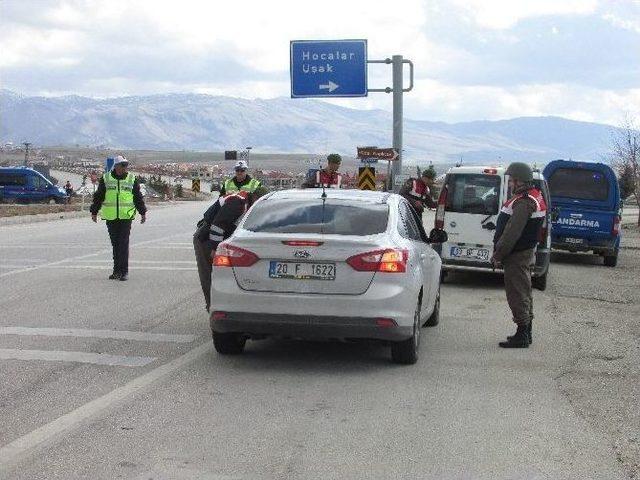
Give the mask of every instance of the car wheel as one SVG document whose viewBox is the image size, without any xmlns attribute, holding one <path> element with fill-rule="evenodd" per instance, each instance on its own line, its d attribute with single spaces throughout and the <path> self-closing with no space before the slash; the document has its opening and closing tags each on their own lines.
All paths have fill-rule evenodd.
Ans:
<svg viewBox="0 0 640 480">
<path fill-rule="evenodd" d="M 49 198 L 47 202 L 49 205 L 53 205 L 57 203 L 56 199 L 52 197 L 50 198 Z"/>
<path fill-rule="evenodd" d="M 604 258 L 604 265 L 610 267 L 615 267 L 617 264 L 618 254 L 617 250 L 614 255 L 605 255 Z"/>
<path fill-rule="evenodd" d="M 415 364 L 418 359 L 418 350 L 420 342 L 420 316 L 421 304 L 418 302 L 414 316 L 414 320 L 413 333 L 412 337 L 406 340 L 394 343 L 391 348 L 391 356 L 394 363 L 405 364 Z"/>
<path fill-rule="evenodd" d="M 233 333 L 212 333 L 214 346 L 217 352 L 224 355 L 232 355 L 241 354 L 244 349 L 246 341 L 246 337 Z"/>
<path fill-rule="evenodd" d="M 542 291 L 546 290 L 547 284 L 547 279 L 548 273 L 547 271 L 544 275 L 535 277 L 532 277 L 532 286 L 537 289 Z"/>
<path fill-rule="evenodd" d="M 438 325 L 439 321 L 440 299 L 440 287 L 439 287 L 436 298 L 433 312 L 427 320 L 423 325 L 425 327 L 432 327 Z"/>
</svg>

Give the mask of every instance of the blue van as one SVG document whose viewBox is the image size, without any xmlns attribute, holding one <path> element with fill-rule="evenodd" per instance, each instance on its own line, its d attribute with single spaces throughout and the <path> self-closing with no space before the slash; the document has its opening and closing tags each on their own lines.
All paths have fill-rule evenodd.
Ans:
<svg viewBox="0 0 640 480">
<path fill-rule="evenodd" d="M 577 252 L 586 252 L 591 251 L 604 257 L 604 265 L 616 266 L 621 236 L 620 226 L 621 212 L 620 190 L 615 173 L 608 165 L 601 163 L 578 162 L 562 160 L 556 160 L 549 163 L 544 170 L 544 176 L 548 182 L 552 202 L 551 217 L 552 230 L 551 235 L 551 248 Z"/>
<path fill-rule="evenodd" d="M 9 203 L 67 203 L 69 198 L 64 189 L 54 185 L 40 173 L 30 168 L 24 167 L 0 167 L 0 202 Z"/>
</svg>

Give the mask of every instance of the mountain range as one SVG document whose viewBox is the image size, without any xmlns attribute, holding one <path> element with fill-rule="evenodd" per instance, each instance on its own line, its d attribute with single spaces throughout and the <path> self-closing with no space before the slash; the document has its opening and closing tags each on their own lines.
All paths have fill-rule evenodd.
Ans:
<svg viewBox="0 0 640 480">
<path fill-rule="evenodd" d="M 70 145 L 101 146 L 124 149 L 219 151 L 241 149 L 250 145 L 255 153 L 318 153 L 334 151 L 354 157 L 357 146 L 390 146 L 392 137 L 392 113 L 381 110 L 361 110 L 346 108 L 315 100 L 282 98 L 253 100 L 197 94 L 172 94 L 99 99 L 76 96 L 48 97 L 25 96 L 6 90 L 0 90 L 0 139 L 3 143 L 28 141 L 38 146 Z M 522 117 L 507 120 L 448 123 L 404 119 L 404 157 L 407 163 L 430 161 L 437 163 L 452 163 L 461 159 L 466 163 L 524 161 L 542 163 L 558 158 L 571 158 L 575 160 L 600 161 L 607 155 L 615 126 L 577 121 L 556 117 Z"/>
</svg>

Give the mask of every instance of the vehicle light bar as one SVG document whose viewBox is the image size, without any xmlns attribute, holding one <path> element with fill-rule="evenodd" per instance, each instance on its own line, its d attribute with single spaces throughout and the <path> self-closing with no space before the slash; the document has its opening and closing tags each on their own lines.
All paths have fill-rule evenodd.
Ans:
<svg viewBox="0 0 640 480">
<path fill-rule="evenodd" d="M 290 246 L 300 247 L 307 246 L 321 246 L 324 242 L 309 240 L 291 240 L 289 241 L 282 241 L 283 244 Z"/>
</svg>

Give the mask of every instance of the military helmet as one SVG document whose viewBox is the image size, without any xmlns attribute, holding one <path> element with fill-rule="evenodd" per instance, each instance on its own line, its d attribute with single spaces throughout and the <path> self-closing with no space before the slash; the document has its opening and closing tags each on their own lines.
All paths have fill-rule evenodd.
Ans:
<svg viewBox="0 0 640 480">
<path fill-rule="evenodd" d="M 433 168 L 429 168 L 424 170 L 421 172 L 421 177 L 425 177 L 431 179 L 435 179 L 436 175 L 436 173 L 434 169 Z"/>
<path fill-rule="evenodd" d="M 335 163 L 340 164 L 342 159 L 340 155 L 335 153 L 334 153 L 327 155 L 327 161 L 330 163 Z"/>
<path fill-rule="evenodd" d="M 533 171 L 531 167 L 527 164 L 522 162 L 512 162 L 508 167 L 506 171 L 506 175 L 508 175 L 515 179 L 519 180 L 522 182 L 529 182 L 533 181 Z"/>
</svg>

